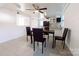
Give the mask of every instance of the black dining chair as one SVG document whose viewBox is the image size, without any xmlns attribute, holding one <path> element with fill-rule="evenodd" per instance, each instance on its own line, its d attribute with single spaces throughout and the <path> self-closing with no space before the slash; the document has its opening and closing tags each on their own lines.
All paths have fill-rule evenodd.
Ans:
<svg viewBox="0 0 79 59">
<path fill-rule="evenodd" d="M 56 40 L 61 40 L 63 43 L 63 49 L 65 46 L 65 41 L 68 30 L 68 28 L 64 28 L 64 31 L 62 36 L 55 36 L 55 46 L 56 44 Z"/>
<path fill-rule="evenodd" d="M 31 45 L 32 43 L 32 33 L 30 27 L 26 27 L 27 39 L 28 42 L 28 36 L 30 36 L 31 40 Z"/>
<path fill-rule="evenodd" d="M 46 45 L 46 38 L 43 38 L 43 29 L 39 28 L 33 28 L 33 32 L 34 44 L 34 52 L 35 50 L 35 42 L 39 42 L 37 43 L 41 42 L 42 44 L 42 54 L 43 52 L 43 45 L 45 41 L 45 47 Z"/>
</svg>

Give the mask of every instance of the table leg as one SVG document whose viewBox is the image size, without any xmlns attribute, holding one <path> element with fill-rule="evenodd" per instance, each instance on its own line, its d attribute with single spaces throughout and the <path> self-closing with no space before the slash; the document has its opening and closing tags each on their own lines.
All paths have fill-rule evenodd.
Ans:
<svg viewBox="0 0 79 59">
<path fill-rule="evenodd" d="M 49 33 L 48 35 L 48 41 L 49 39 Z"/>
<path fill-rule="evenodd" d="M 53 38 L 52 47 L 53 49 L 55 47 L 54 40 L 55 42 L 54 38 L 54 34 L 53 32 Z"/>
</svg>

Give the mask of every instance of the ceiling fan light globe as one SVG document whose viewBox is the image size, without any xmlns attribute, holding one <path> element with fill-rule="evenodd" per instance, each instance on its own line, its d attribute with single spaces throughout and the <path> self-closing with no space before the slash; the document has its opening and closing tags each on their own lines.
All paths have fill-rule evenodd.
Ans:
<svg viewBox="0 0 79 59">
<path fill-rule="evenodd" d="M 38 10 L 34 11 L 37 13 L 38 13 Z"/>
</svg>

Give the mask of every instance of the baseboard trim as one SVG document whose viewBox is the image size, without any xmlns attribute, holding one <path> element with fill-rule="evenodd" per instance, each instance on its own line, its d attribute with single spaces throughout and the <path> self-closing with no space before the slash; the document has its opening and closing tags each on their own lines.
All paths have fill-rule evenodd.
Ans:
<svg viewBox="0 0 79 59">
<path fill-rule="evenodd" d="M 66 46 L 70 52 L 72 57 L 73 55 L 74 57 L 74 55 L 68 45 L 66 43 Z"/>
<path fill-rule="evenodd" d="M 4 40 L 6 41 L 1 41 L 0 43 L 6 43 L 6 42 L 14 40 L 22 37 L 26 35 L 22 35 L 20 36 L 12 39 Z"/>
</svg>

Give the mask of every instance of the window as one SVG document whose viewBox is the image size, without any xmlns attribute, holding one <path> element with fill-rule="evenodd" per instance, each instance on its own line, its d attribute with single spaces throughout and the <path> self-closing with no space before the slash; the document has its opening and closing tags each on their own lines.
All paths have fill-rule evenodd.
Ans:
<svg viewBox="0 0 79 59">
<path fill-rule="evenodd" d="M 30 18 L 28 16 L 24 16 L 19 14 L 17 14 L 17 25 L 22 26 L 30 26 Z"/>
</svg>

